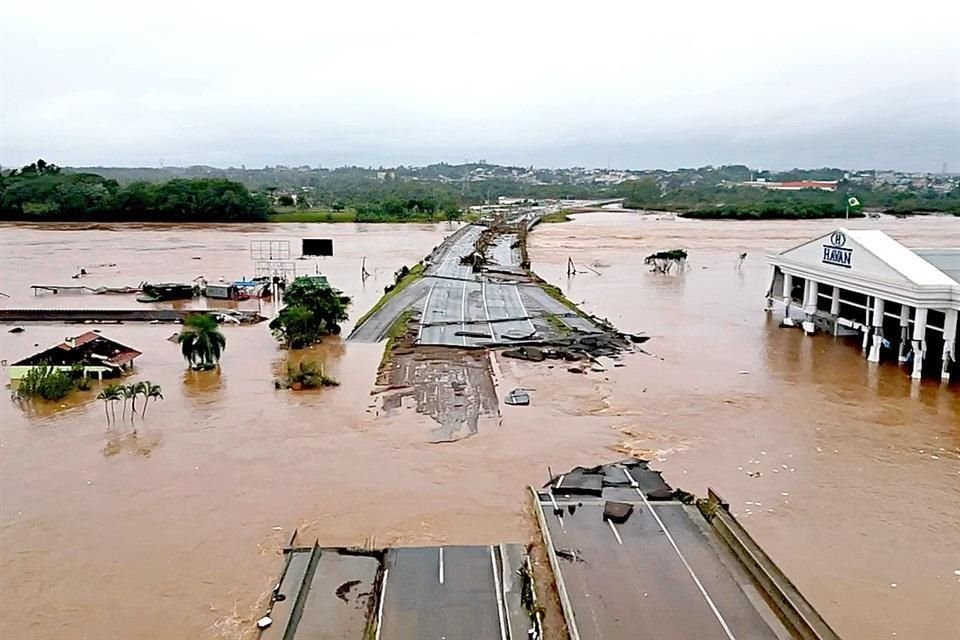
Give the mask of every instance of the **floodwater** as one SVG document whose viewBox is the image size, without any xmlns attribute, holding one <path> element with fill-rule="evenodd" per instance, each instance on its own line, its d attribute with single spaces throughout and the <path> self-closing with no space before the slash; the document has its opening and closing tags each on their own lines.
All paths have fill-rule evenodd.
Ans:
<svg viewBox="0 0 960 640">
<path fill-rule="evenodd" d="M 545 482 L 548 471 L 613 459 L 626 450 L 657 457 L 669 483 L 702 495 L 709 484 L 727 498 L 750 530 L 845 639 L 955 637 L 960 596 L 960 524 L 960 396 L 957 385 L 915 384 L 894 366 L 867 364 L 856 347 L 782 328 L 762 310 L 768 275 L 761 250 L 788 247 L 833 227 L 832 222 L 698 222 L 598 212 L 561 225 L 543 225 L 530 236 L 533 269 L 566 290 L 572 299 L 628 331 L 647 331 L 652 355 L 631 355 L 626 367 L 584 377 L 528 363 L 498 359 L 494 369 L 500 394 L 519 385 L 533 390 L 531 407 L 502 407 L 502 420 L 455 444 L 428 444 L 430 425 L 411 409 L 381 415 L 371 391 L 383 346 L 344 343 L 337 337 L 294 357 L 319 359 L 341 387 L 307 392 L 275 391 L 271 382 L 287 361 L 264 325 L 224 328 L 228 343 L 220 372 L 189 373 L 169 337 L 173 325 L 103 325 L 103 334 L 143 351 L 134 378 L 162 384 L 165 400 L 149 406 L 134 435 L 128 419 L 109 426 L 94 390 L 61 406 L 0 402 L 0 638 L 247 638 L 279 569 L 279 550 L 294 528 L 326 545 L 479 544 L 530 537 L 525 485 Z M 422 257 L 454 228 L 442 225 L 57 226 L 0 225 L 0 288 L 2 305 L 139 306 L 131 297 L 58 294 L 33 298 L 29 284 L 67 284 L 82 265 L 91 286 L 251 276 L 250 240 L 334 237 L 336 257 L 296 263 L 299 274 L 320 270 L 353 298 L 355 318 L 372 306 L 395 269 Z M 883 220 L 878 224 L 910 246 L 960 246 L 960 222 L 942 219 Z M 29 324 L 24 334 L 0 333 L 0 358 L 12 361 L 87 328 Z M 689 249 L 691 269 L 679 276 L 650 275 L 641 263 L 647 252 L 679 246 Z M 565 277 L 567 256 L 596 271 Z M 359 266 L 364 255 L 372 277 L 362 282 Z M 740 271 L 733 264 L 743 250 L 749 255 Z"/>
</svg>

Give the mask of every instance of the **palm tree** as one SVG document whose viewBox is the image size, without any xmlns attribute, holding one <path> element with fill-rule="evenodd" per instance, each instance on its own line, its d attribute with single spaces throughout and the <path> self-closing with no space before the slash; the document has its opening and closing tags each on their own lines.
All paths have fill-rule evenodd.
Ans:
<svg viewBox="0 0 960 640">
<path fill-rule="evenodd" d="M 115 403 L 123 397 L 121 385 L 111 384 L 101 390 L 97 397 L 105 402 L 105 414 L 108 402 L 111 405 L 114 423 L 115 421 Z M 109 424 L 110 418 L 108 413 L 107 418 Z"/>
<path fill-rule="evenodd" d="M 141 417 L 145 417 L 148 401 L 151 397 L 155 402 L 163 399 L 162 391 L 160 386 L 152 384 L 149 381 L 144 383 L 145 388 L 144 395 L 144 404 Z"/>
<path fill-rule="evenodd" d="M 131 385 L 118 385 L 118 395 L 122 400 L 123 404 L 122 411 L 122 418 L 125 418 L 125 415 L 127 403 L 131 396 Z"/>
<path fill-rule="evenodd" d="M 126 391 L 131 399 L 132 406 L 131 409 L 131 420 L 135 416 L 136 410 L 136 398 L 143 392 L 144 382 L 137 382 L 126 386 Z"/>
<path fill-rule="evenodd" d="M 226 346 L 225 336 L 219 331 L 216 319 L 210 315 L 202 314 L 196 314 L 188 317 L 184 324 L 184 328 L 178 337 L 178 342 L 181 346 L 181 351 L 184 358 L 192 368 L 196 370 L 209 369 L 218 364 L 222 352 Z"/>
<path fill-rule="evenodd" d="M 103 388 L 98 394 L 96 399 L 104 401 L 105 414 L 108 425 L 110 422 L 110 415 L 108 405 L 111 399 L 107 393 L 107 388 Z"/>
</svg>

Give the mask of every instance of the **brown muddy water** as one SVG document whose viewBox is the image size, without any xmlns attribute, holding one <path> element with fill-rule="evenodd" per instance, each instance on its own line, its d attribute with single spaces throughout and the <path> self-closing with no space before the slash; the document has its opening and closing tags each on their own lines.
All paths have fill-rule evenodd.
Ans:
<svg viewBox="0 0 960 640">
<path fill-rule="evenodd" d="M 929 381 L 915 386 L 897 367 L 869 365 L 853 346 L 780 328 L 762 311 L 768 274 L 761 250 L 788 247 L 834 227 L 830 222 L 756 223 L 669 221 L 629 214 L 597 214 L 538 228 L 530 237 L 533 268 L 590 311 L 609 318 L 623 330 L 651 333 L 650 355 L 630 355 L 626 367 L 587 376 L 499 358 L 495 370 L 500 394 L 516 385 L 533 389 L 531 407 L 503 407 L 502 421 L 457 444 L 429 445 L 426 419 L 409 409 L 380 416 L 371 394 L 383 345 L 345 344 L 334 338 L 300 356 L 320 359 L 342 386 L 314 392 L 275 392 L 271 381 L 287 360 L 264 326 L 225 327 L 228 344 L 220 372 L 187 373 L 167 325 L 103 325 L 103 334 L 142 350 L 134 378 L 161 383 L 166 400 L 151 406 L 133 436 L 129 424 L 106 425 L 102 404 L 86 396 L 47 406 L 0 401 L 0 638 L 237 638 L 247 636 L 280 566 L 279 548 L 295 528 L 327 545 L 470 544 L 529 538 L 525 485 L 545 482 L 548 465 L 557 470 L 637 452 L 659 459 L 668 482 L 699 494 L 710 484 L 728 499 L 748 527 L 844 638 L 957 638 L 960 553 L 960 392 Z M 83 265 L 90 286 L 250 275 L 249 240 L 333 236 L 337 257 L 298 264 L 301 273 L 319 269 L 355 300 L 354 317 L 371 307 L 396 268 L 420 259 L 453 228 L 445 225 L 277 225 L 216 227 L 0 225 L 0 303 L 6 305 L 138 306 L 132 297 L 30 295 L 29 284 L 64 284 Z M 880 226 L 911 246 L 960 246 L 960 222 L 946 219 L 888 220 L 849 226 Z M 25 334 L 0 333 L 0 359 L 15 360 L 86 328 L 28 324 Z M 651 250 L 687 247 L 692 268 L 680 276 L 648 274 L 641 261 Z M 565 278 L 567 256 L 598 271 Z M 733 263 L 742 250 L 750 254 L 741 271 Z M 374 277 L 360 281 L 361 256 Z"/>
</svg>

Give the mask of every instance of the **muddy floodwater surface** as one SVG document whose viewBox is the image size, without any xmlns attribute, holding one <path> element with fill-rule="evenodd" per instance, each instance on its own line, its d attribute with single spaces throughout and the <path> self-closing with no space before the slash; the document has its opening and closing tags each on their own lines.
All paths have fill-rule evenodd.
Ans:
<svg viewBox="0 0 960 640">
<path fill-rule="evenodd" d="M 288 361 L 265 325 L 223 327 L 228 343 L 219 372 L 189 373 L 170 337 L 176 326 L 131 323 L 98 327 L 104 335 L 142 351 L 132 378 L 161 384 L 165 400 L 151 404 L 145 418 L 108 425 L 95 388 L 54 404 L 0 401 L 0 638 L 247 638 L 280 568 L 279 550 L 294 529 L 327 545 L 479 544 L 527 540 L 532 534 L 524 486 L 546 482 L 548 470 L 600 463 L 629 453 L 651 457 L 671 484 L 701 495 L 710 485 L 729 500 L 735 513 L 844 639 L 957 637 L 960 580 L 960 387 L 928 380 L 916 385 L 896 366 L 868 364 L 854 345 L 777 326 L 778 316 L 762 311 L 769 274 L 762 252 L 791 246 L 834 228 L 837 222 L 699 222 L 597 212 L 564 224 L 539 226 L 529 237 L 532 268 L 588 311 L 607 318 L 624 331 L 649 333 L 648 354 L 631 354 L 623 367 L 586 375 L 498 357 L 493 368 L 499 396 L 515 386 L 532 390 L 530 407 L 501 406 L 501 417 L 456 443 L 430 444 L 428 418 L 404 407 L 384 412 L 371 395 L 383 345 L 344 342 L 337 337 L 291 356 L 319 360 L 341 386 L 317 391 L 274 391 L 272 381 Z M 456 227 L 439 225 L 77 225 L 39 226 L 0 224 L 0 298 L 0 306 L 139 307 L 132 297 L 83 294 L 31 295 L 31 284 L 69 284 L 82 266 L 90 287 L 136 285 L 142 280 L 187 282 L 201 275 L 212 281 L 253 275 L 250 240 L 289 239 L 297 249 L 301 237 L 333 237 L 335 257 L 296 262 L 298 273 L 321 272 L 354 299 L 352 318 L 370 309 L 400 266 L 418 261 Z M 849 222 L 849 227 L 881 227 L 909 246 L 960 246 L 960 220 L 943 218 Z M 90 327 L 28 324 L 19 335 L 0 325 L 0 358 L 12 362 Z M 690 252 L 690 268 L 679 275 L 654 275 L 641 264 L 648 253 L 679 246 Z M 568 256 L 584 269 L 574 277 L 565 276 Z M 741 252 L 749 254 L 741 269 L 734 266 Z M 360 278 L 363 257 L 372 277 Z"/>
</svg>

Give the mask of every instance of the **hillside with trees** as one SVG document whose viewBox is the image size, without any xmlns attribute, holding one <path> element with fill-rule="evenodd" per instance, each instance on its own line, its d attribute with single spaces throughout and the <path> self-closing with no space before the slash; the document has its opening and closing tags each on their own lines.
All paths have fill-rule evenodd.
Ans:
<svg viewBox="0 0 960 640">
<path fill-rule="evenodd" d="M 40 160 L 18 170 L 0 173 L 0 218 L 7 220 L 46 221 L 147 221 L 170 222 L 229 222 L 266 220 L 270 208 L 266 197 L 251 194 L 244 185 L 222 178 L 175 179 L 160 183 L 134 182 L 122 186 L 115 180 L 91 173 L 65 172 L 58 166 Z"/>
</svg>

